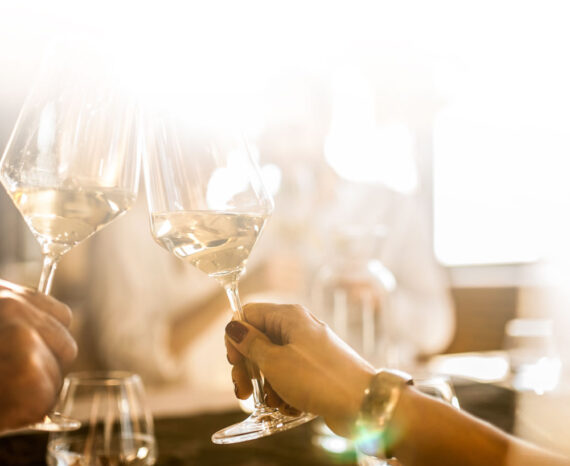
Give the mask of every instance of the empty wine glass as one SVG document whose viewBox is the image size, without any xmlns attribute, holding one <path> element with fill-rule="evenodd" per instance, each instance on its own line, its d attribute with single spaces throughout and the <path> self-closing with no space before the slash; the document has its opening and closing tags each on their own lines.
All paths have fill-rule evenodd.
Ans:
<svg viewBox="0 0 570 466">
<path fill-rule="evenodd" d="M 58 409 L 64 414 L 81 420 L 82 428 L 72 432 L 58 432 L 50 434 L 47 446 L 46 460 L 48 465 L 56 466 L 73 465 L 89 466 L 112 465 L 149 466 L 155 464 L 157 453 L 152 416 L 146 402 L 142 381 L 138 375 L 120 371 L 109 372 L 82 372 L 69 374 L 65 379 L 58 404 Z"/>
<path fill-rule="evenodd" d="M 38 290 L 49 295 L 55 269 L 62 255 L 128 210 L 134 203 L 138 188 L 140 158 L 135 150 L 134 131 L 135 112 L 132 104 L 119 93 L 99 56 L 77 45 L 58 44 L 47 56 L 38 80 L 24 103 L 0 163 L 0 180 L 41 247 L 43 265 Z M 52 413 L 42 423 L 34 424 L 30 428 L 49 431 L 78 428 L 79 423 Z"/>
<path fill-rule="evenodd" d="M 273 201 L 263 185 L 259 170 L 251 155 L 245 139 L 239 134 L 191 119 L 186 114 L 180 119 L 160 114 L 151 121 L 147 119 L 146 144 L 143 159 L 152 234 L 158 243 L 177 257 L 188 262 L 218 281 L 227 294 L 235 319 L 245 320 L 238 294 L 238 281 L 244 270 L 249 255 L 273 209 Z M 236 443 L 265 436 L 288 429 L 312 419 L 313 415 L 286 416 L 264 404 L 262 381 L 258 368 L 248 364 L 253 387 L 254 411 L 246 420 L 215 433 L 212 437 L 213 443 Z"/>
</svg>

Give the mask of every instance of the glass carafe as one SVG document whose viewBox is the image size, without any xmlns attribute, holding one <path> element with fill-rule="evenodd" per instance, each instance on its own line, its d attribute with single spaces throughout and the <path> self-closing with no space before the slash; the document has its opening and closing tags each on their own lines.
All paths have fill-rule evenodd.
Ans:
<svg viewBox="0 0 570 466">
<path fill-rule="evenodd" d="M 330 252 L 325 262 L 317 272 L 312 291 L 312 305 L 315 313 L 331 327 L 338 335 L 375 366 L 384 366 L 390 363 L 390 349 L 392 345 L 392 333 L 390 329 L 390 297 L 396 287 L 396 281 L 393 275 L 378 258 L 386 230 L 380 226 L 351 226 L 340 228 L 333 233 Z"/>
</svg>

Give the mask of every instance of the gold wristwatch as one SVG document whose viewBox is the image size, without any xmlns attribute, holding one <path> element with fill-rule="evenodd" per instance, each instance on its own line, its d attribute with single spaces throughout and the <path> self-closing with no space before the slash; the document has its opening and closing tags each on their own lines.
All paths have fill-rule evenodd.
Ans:
<svg viewBox="0 0 570 466">
<path fill-rule="evenodd" d="M 356 424 L 356 431 L 354 440 L 357 447 L 364 453 L 382 458 L 386 458 L 395 438 L 396 433 L 386 428 L 392 416 L 403 389 L 408 385 L 413 385 L 413 378 L 403 371 L 382 369 L 375 374 L 370 385 L 365 391 L 363 399 Z"/>
</svg>

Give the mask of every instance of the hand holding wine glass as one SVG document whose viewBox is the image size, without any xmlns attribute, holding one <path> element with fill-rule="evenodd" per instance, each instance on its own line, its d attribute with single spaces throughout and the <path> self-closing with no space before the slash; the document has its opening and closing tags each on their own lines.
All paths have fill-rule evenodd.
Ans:
<svg viewBox="0 0 570 466">
<path fill-rule="evenodd" d="M 211 126 L 195 123 L 185 127 L 175 118 L 159 116 L 148 122 L 147 138 L 144 161 L 145 177 L 151 220 L 152 235 L 159 244 L 177 257 L 190 263 L 219 282 L 226 291 L 235 319 L 244 320 L 238 293 L 238 281 L 243 272 L 250 253 L 273 209 L 273 201 L 263 185 L 258 168 L 252 158 L 243 136 Z M 258 438 L 293 427 L 312 419 L 312 415 L 287 416 L 263 403 L 263 389 L 261 376 L 255 366 L 248 364 L 248 372 L 252 382 L 255 407 L 253 414 L 244 421 L 215 433 L 211 439 L 216 443 L 234 443 Z"/>
<path fill-rule="evenodd" d="M 77 353 L 77 346 L 70 333 L 71 313 L 70 309 L 62 303 L 48 296 L 0 279 L 0 379 L 2 383 L 0 402 L 0 434 L 13 429 L 18 429 L 42 417 L 53 404 L 63 378 L 63 371 L 74 360 Z"/>
<path fill-rule="evenodd" d="M 139 158 L 134 149 L 134 108 L 117 90 L 98 57 L 78 46 L 67 48 L 55 48 L 46 60 L 43 71 L 23 106 L 0 163 L 0 180 L 40 245 L 43 258 L 43 266 L 38 288 L 41 293 L 49 294 L 55 269 L 61 257 L 72 248 L 127 211 L 134 203 L 138 189 L 139 169 Z M 78 428 L 78 422 L 59 417 L 54 413 L 43 422 L 30 427 L 42 430 L 57 430 Z"/>
</svg>

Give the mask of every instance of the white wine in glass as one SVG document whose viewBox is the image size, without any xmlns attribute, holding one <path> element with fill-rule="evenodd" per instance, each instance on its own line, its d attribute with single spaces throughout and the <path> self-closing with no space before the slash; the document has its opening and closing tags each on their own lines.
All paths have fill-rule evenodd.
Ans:
<svg viewBox="0 0 570 466">
<path fill-rule="evenodd" d="M 152 235 L 165 248 L 179 258 L 187 261 L 203 272 L 213 277 L 219 277 L 225 280 L 237 279 L 244 269 L 247 260 L 252 249 L 268 218 L 268 214 L 243 213 L 216 211 L 186 211 L 182 212 L 156 213 L 151 214 Z"/>
<path fill-rule="evenodd" d="M 74 188 L 27 187 L 17 185 L 10 193 L 13 200 L 33 234 L 41 245 L 43 253 L 52 256 L 60 256 L 129 209 L 134 201 L 134 195 L 120 189 L 91 186 L 84 187 L 78 186 Z"/>
<path fill-rule="evenodd" d="M 235 319 L 245 320 L 238 293 L 238 281 L 244 270 L 250 253 L 273 209 L 273 200 L 263 185 L 260 173 L 243 137 L 224 130 L 194 123 L 185 127 L 178 119 L 157 116 L 146 121 L 147 130 L 143 159 L 152 234 L 158 243 L 177 257 L 191 264 L 219 282 L 227 294 Z M 287 416 L 264 403 L 262 378 L 257 368 L 248 363 L 253 389 L 254 411 L 248 418 L 241 422 L 216 432 L 211 438 L 214 443 L 226 444 L 247 441 L 285 430 L 313 419 L 313 415 L 304 413 L 297 416 Z"/>
<path fill-rule="evenodd" d="M 96 54 L 78 44 L 60 44 L 48 53 L 38 80 L 25 101 L 0 162 L 0 181 L 18 209 L 40 245 L 43 258 L 43 265 L 38 287 L 38 291 L 49 294 L 55 269 L 62 255 L 124 213 L 134 204 L 138 188 L 140 163 L 135 141 L 135 110 L 133 104 L 121 95 Z M 79 428 L 79 423 L 52 412 L 44 421 L 28 427 L 36 430 L 57 431 Z"/>
</svg>

